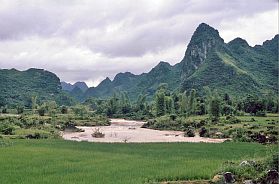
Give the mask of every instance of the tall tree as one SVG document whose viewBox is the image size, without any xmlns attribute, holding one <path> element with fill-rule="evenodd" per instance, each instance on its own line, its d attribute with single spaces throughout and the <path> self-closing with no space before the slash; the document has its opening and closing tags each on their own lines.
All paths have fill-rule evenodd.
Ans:
<svg viewBox="0 0 279 184">
<path fill-rule="evenodd" d="M 214 120 L 218 120 L 220 116 L 221 108 L 221 101 L 218 95 L 217 91 L 214 91 L 213 96 L 211 99 L 210 106 L 210 114 Z"/>
<path fill-rule="evenodd" d="M 37 96 L 33 96 L 31 97 L 32 105 L 32 110 L 34 114 L 35 110 L 36 108 L 37 110 Z"/>
<path fill-rule="evenodd" d="M 195 115 L 196 111 L 196 104 L 197 106 L 196 97 L 196 90 L 194 89 L 192 89 L 189 96 L 189 102 L 188 106 L 189 112 L 188 110 L 189 115 Z"/>
<path fill-rule="evenodd" d="M 165 94 L 163 89 L 161 89 L 157 91 L 156 94 L 155 98 L 156 114 L 157 116 L 161 116 L 165 115 L 166 107 L 165 98 Z"/>
<path fill-rule="evenodd" d="M 185 115 L 187 110 L 186 107 L 187 109 L 187 100 L 188 102 L 186 92 L 185 92 L 181 94 L 180 97 L 180 113 Z"/>
</svg>

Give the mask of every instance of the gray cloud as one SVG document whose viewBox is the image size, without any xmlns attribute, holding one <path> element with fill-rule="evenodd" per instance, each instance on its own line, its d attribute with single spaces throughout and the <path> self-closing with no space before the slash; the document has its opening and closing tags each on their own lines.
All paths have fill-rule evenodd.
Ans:
<svg viewBox="0 0 279 184">
<path fill-rule="evenodd" d="M 57 73 L 62 80 L 71 81 L 84 80 L 96 84 L 103 78 L 107 76 L 113 77 L 117 72 L 131 71 L 137 73 L 145 72 L 161 60 L 165 60 L 174 63 L 180 61 L 193 32 L 199 23 L 205 22 L 217 28 L 226 41 L 238 36 L 242 36 L 251 44 L 259 44 L 266 39 L 270 39 L 277 32 L 278 20 L 276 15 L 278 3 L 276 0 L 236 0 L 232 1 L 222 0 L 153 0 L 140 0 L 136 1 L 122 0 L 116 1 L 110 0 L 96 1 L 85 0 L 81 1 L 75 0 L 44 0 L 40 1 L 32 0 L 0 0 L 0 68 L 7 68 L 15 67 L 21 69 L 32 67 L 45 68 Z M 259 27 L 269 26 L 267 30 L 256 31 Z"/>
</svg>

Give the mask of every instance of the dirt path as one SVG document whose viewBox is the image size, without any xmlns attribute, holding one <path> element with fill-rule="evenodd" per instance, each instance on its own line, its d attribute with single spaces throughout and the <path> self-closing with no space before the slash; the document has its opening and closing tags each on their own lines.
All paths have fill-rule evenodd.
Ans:
<svg viewBox="0 0 279 184">
<path fill-rule="evenodd" d="M 97 142 L 106 142 L 110 143 L 123 142 L 133 142 L 137 143 L 146 142 L 198 142 L 219 143 L 223 142 L 227 139 L 215 139 L 199 137 L 200 136 L 192 137 L 184 137 L 182 131 L 164 131 L 142 128 L 140 127 L 146 122 L 138 121 L 133 121 L 121 119 L 111 119 L 111 126 L 101 126 L 91 127 L 81 126 L 77 127 L 85 131 L 83 132 L 63 132 L 62 135 L 63 139 L 68 140 L 82 141 Z M 105 134 L 105 138 L 95 138 L 91 136 L 95 129 L 99 128 L 100 132 Z"/>
</svg>

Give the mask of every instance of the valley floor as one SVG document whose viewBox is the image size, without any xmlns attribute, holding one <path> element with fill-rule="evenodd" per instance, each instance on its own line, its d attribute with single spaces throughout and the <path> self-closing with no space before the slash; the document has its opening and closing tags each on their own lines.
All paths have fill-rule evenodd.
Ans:
<svg viewBox="0 0 279 184">
<path fill-rule="evenodd" d="M 84 130 L 84 132 L 63 132 L 62 135 L 63 139 L 68 140 L 82 141 L 97 142 L 138 142 L 136 143 L 145 142 L 200 142 L 215 143 L 219 143 L 223 142 L 228 139 L 216 139 L 199 137 L 197 133 L 195 137 L 184 137 L 184 132 L 180 131 L 164 131 L 142 128 L 140 127 L 146 122 L 139 121 L 135 121 L 120 119 L 111 119 L 111 126 L 98 126 L 94 127 L 78 126 L 77 128 Z M 106 136 L 102 138 L 94 138 L 91 134 L 98 129 Z"/>
</svg>

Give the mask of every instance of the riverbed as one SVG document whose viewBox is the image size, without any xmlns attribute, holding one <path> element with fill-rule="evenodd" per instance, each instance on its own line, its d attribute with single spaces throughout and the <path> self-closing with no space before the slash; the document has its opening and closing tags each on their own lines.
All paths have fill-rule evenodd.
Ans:
<svg viewBox="0 0 279 184">
<path fill-rule="evenodd" d="M 193 142 L 222 143 L 227 139 L 216 139 L 200 137 L 197 135 L 194 137 L 184 137 L 184 132 L 180 131 L 165 131 L 142 128 L 141 127 L 145 122 L 141 121 L 137 121 L 121 119 L 111 119 L 111 126 L 97 126 L 93 127 L 81 126 L 76 127 L 85 131 L 83 132 L 62 132 L 62 136 L 64 140 L 82 141 L 95 142 L 118 143 L 129 143 L 127 142 L 136 143 L 161 142 Z M 92 133 L 98 129 L 102 133 L 106 135 L 102 138 L 98 138 L 92 137 Z"/>
</svg>

